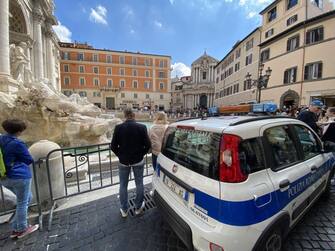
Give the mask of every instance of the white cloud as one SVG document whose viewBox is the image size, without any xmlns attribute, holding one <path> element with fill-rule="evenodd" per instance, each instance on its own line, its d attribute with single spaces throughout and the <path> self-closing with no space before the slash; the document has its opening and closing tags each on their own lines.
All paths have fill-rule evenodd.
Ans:
<svg viewBox="0 0 335 251">
<path fill-rule="evenodd" d="M 154 24 L 155 26 L 159 28 L 162 28 L 163 24 L 162 26 L 162 23 L 156 20 L 155 19 Z"/>
<path fill-rule="evenodd" d="M 178 62 L 171 65 L 172 68 L 171 77 L 172 78 L 176 77 L 189 76 L 191 75 L 191 68 L 186 65 L 185 64 L 181 62 Z"/>
<path fill-rule="evenodd" d="M 248 19 L 252 18 L 257 15 L 257 12 L 252 11 L 248 13 L 247 18 L 250 18 Z"/>
<path fill-rule="evenodd" d="M 55 26 L 53 26 L 53 28 L 55 32 L 60 40 L 60 41 L 65 42 L 70 42 L 72 41 L 71 36 L 72 36 L 72 32 L 65 26 L 60 23 L 62 22 L 59 22 L 59 24 Z"/>
<path fill-rule="evenodd" d="M 98 5 L 95 9 L 93 8 L 91 8 L 91 13 L 90 11 L 89 19 L 91 22 L 98 23 L 105 25 L 108 25 L 108 23 L 106 19 L 107 11 L 107 9 L 103 6 L 102 5 Z"/>
</svg>

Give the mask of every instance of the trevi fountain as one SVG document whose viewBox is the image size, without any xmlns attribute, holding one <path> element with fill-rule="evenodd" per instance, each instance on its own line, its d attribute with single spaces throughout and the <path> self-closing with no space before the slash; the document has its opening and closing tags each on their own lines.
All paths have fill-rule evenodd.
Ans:
<svg viewBox="0 0 335 251">
<path fill-rule="evenodd" d="M 27 122 L 27 129 L 20 137 L 31 146 L 30 151 L 39 157 L 41 152 L 62 146 L 81 146 L 109 142 L 114 128 L 114 126 L 122 121 L 107 114 L 102 114 L 101 110 L 77 94 L 67 97 L 60 92 L 60 70 L 59 65 L 60 57 L 58 44 L 59 40 L 52 27 L 58 24 L 54 14 L 54 0 L 0 0 L 0 7 L 0 121 L 10 118 L 19 118 Z M 15 206 L 15 199 L 14 195 L 3 189 L 4 201 L 7 209 Z M 58 181 L 54 180 L 63 186 L 58 193 L 64 194 L 64 174 L 57 165 L 56 172 L 52 176 L 57 178 L 59 173 Z M 82 169 L 84 180 L 88 168 L 86 164 Z M 45 183 L 45 169 L 40 176 L 41 180 Z M 68 161 L 70 167 L 73 163 L 73 158 Z M 1 208 L 1 197 L 0 199 L 0 212 Z M 1 128 L 0 133 L 4 133 Z"/>
<path fill-rule="evenodd" d="M 53 0 L 0 0 L 0 121 L 9 118 L 21 118 L 27 123 L 27 129 L 22 136 L 23 140 L 30 143 L 43 139 L 51 140 L 63 146 L 74 146 L 101 143 L 108 141 L 115 125 L 121 121 L 118 119 L 110 118 L 106 115 L 102 115 L 100 109 L 87 101 L 86 97 L 81 97 L 77 94 L 67 97 L 60 92 L 60 79 L 58 39 L 52 27 L 58 23 L 53 13 L 54 5 Z"/>
</svg>

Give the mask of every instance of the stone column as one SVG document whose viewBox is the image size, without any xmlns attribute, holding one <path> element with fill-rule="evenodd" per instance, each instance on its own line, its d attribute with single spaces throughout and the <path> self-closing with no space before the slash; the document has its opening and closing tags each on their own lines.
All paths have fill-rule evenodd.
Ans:
<svg viewBox="0 0 335 251">
<path fill-rule="evenodd" d="M 195 67 L 194 71 L 195 73 L 193 82 L 196 83 L 197 81 L 197 68 Z"/>
<path fill-rule="evenodd" d="M 196 81 L 197 75 L 197 71 L 195 67 L 194 69 L 194 76 L 192 81 L 195 83 Z"/>
<path fill-rule="evenodd" d="M 0 77 L 3 76 L 9 77 L 10 75 L 10 65 L 9 44 L 9 0 L 1 0 L 0 3 L 0 56 Z"/>
<path fill-rule="evenodd" d="M 214 68 L 215 67 L 211 66 L 211 81 L 214 81 Z"/>
<path fill-rule="evenodd" d="M 52 42 L 53 34 L 51 24 L 48 24 L 46 34 L 45 34 L 47 39 L 46 44 L 47 56 L 46 56 L 48 64 L 47 65 L 47 74 L 44 74 L 48 77 L 49 81 L 56 90 L 57 88 L 57 87 L 55 83 L 54 75 L 55 67 L 55 62 L 53 54 L 53 40 Z"/>
<path fill-rule="evenodd" d="M 198 83 L 202 82 L 201 81 L 201 71 L 199 66 L 198 71 Z"/>
<path fill-rule="evenodd" d="M 43 52 L 42 35 L 41 24 L 43 20 L 43 14 L 39 7 L 38 7 L 34 10 L 33 15 L 33 25 L 34 43 L 34 47 L 33 51 L 34 57 L 34 65 L 35 79 L 38 81 L 42 80 L 44 76 L 43 65 Z"/>
</svg>

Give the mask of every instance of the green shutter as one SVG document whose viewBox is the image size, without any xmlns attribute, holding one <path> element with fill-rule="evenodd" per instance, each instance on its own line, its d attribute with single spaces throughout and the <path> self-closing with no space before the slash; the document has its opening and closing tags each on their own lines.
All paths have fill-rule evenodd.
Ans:
<svg viewBox="0 0 335 251">
<path fill-rule="evenodd" d="M 322 78 L 322 68 L 323 64 L 321 63 L 319 63 L 318 66 L 318 78 Z"/>
<path fill-rule="evenodd" d="M 289 71 L 287 69 L 284 73 L 284 84 L 287 84 L 288 82 L 288 75 Z"/>
</svg>

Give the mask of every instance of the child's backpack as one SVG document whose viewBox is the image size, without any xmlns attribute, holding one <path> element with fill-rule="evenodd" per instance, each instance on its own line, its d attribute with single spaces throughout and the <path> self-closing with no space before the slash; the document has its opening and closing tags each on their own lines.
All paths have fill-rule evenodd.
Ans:
<svg viewBox="0 0 335 251">
<path fill-rule="evenodd" d="M 0 178 L 4 178 L 6 175 L 6 169 L 3 157 L 3 154 L 1 148 L 0 149 Z"/>
</svg>

